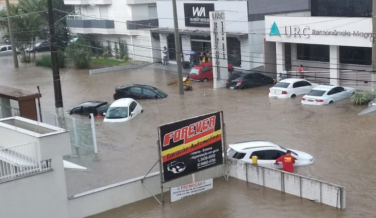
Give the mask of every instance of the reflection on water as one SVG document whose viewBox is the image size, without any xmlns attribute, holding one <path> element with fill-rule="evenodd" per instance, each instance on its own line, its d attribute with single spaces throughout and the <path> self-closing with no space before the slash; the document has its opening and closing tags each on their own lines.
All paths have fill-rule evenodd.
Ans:
<svg viewBox="0 0 376 218">
<path fill-rule="evenodd" d="M 176 86 L 166 86 L 167 82 L 175 78 L 175 74 L 149 68 L 144 68 L 138 70 L 92 75 L 83 70 L 66 69 L 61 71 L 64 104 L 66 110 L 86 100 L 106 100 L 111 104 L 115 86 L 123 84 L 134 83 L 150 84 L 159 88 L 169 94 L 168 98 L 157 100 L 144 100 L 140 101 L 145 113 L 126 123 L 103 123 L 100 118 L 96 120 L 98 137 L 99 154 L 76 159 L 76 163 L 90 168 L 87 172 L 67 171 L 67 180 L 70 194 L 77 193 L 139 176 L 145 174 L 158 158 L 157 149 L 157 126 L 166 123 L 223 109 L 226 126 L 228 143 L 239 141 L 260 139 L 269 140 L 281 145 L 308 152 L 314 156 L 315 164 L 297 168 L 298 173 L 345 186 L 347 193 L 347 208 L 341 215 L 325 207 L 317 206 L 294 197 L 288 197 L 256 187 L 249 187 L 246 192 L 244 188 L 223 195 L 218 191 L 200 195 L 163 208 L 167 211 L 175 211 L 174 206 L 186 213 L 186 217 L 243 217 L 245 212 L 256 216 L 275 217 L 280 213 L 287 217 L 301 217 L 303 208 L 305 217 L 375 217 L 376 181 L 375 131 L 376 115 L 372 114 L 361 116 L 356 114 L 365 108 L 350 105 L 348 99 L 329 106 L 302 106 L 299 99 L 274 100 L 267 97 L 268 87 L 263 87 L 241 91 L 221 89 L 212 91 L 212 83 L 192 83 L 194 90 L 180 97 Z M 4 65 L 1 69 L 1 84 L 34 91 L 40 84 L 42 95 L 42 109 L 52 111 L 54 107 L 51 71 L 48 69 L 22 66 L 16 71 L 12 69 L 12 62 L 4 64 L 4 60 L 0 59 L 0 63 Z M 157 211 L 162 216 L 161 208 L 157 206 L 139 216 L 135 213 L 132 217 L 155 217 L 152 212 Z M 151 203 L 147 201 L 141 207 L 149 207 Z M 227 184 L 221 184 L 221 188 L 228 189 Z M 213 200 L 207 202 L 206 197 Z M 163 217 L 173 217 L 173 215 L 167 215 Z M 214 193 L 214 197 L 208 197 Z"/>
</svg>

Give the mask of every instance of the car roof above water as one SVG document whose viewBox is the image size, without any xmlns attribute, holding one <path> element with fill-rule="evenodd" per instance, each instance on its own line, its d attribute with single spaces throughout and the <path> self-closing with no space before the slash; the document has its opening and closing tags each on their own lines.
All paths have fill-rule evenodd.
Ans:
<svg viewBox="0 0 376 218">
<path fill-rule="evenodd" d="M 300 81 L 307 81 L 305 79 L 293 78 L 289 78 L 287 79 L 282 80 L 279 82 L 290 83 L 294 83 Z"/>
<path fill-rule="evenodd" d="M 93 107 L 95 107 L 103 104 L 107 104 L 107 102 L 103 101 L 86 101 L 88 102 L 84 102 L 77 106 Z"/>
<path fill-rule="evenodd" d="M 131 98 L 122 98 L 120 99 L 119 99 L 113 102 L 110 106 L 111 107 L 128 107 L 131 102 L 135 100 Z"/>
<path fill-rule="evenodd" d="M 144 87 L 153 89 L 157 89 L 154 87 L 149 85 L 135 84 L 129 84 L 125 85 L 122 85 L 115 88 L 118 89 L 122 89 L 130 87 Z"/>
<path fill-rule="evenodd" d="M 260 140 L 256 140 L 254 141 L 250 141 L 240 142 L 232 144 L 229 145 L 229 147 L 235 150 L 239 151 L 243 151 L 254 148 L 263 147 L 269 147 L 280 148 L 279 146 L 271 142 L 267 141 Z"/>
<path fill-rule="evenodd" d="M 337 87 L 339 86 L 327 85 L 321 85 L 317 86 L 311 90 L 315 90 L 328 91 L 336 87 Z"/>
</svg>

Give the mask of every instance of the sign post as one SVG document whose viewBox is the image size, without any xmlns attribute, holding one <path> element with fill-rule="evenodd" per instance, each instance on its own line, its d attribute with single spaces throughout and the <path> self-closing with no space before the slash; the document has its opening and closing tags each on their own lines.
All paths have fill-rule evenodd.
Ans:
<svg viewBox="0 0 376 218">
<path fill-rule="evenodd" d="M 211 43 L 212 50 L 213 68 L 213 89 L 226 87 L 226 82 L 228 78 L 228 69 L 227 46 L 227 39 L 225 27 L 225 11 L 214 11 L 210 13 L 210 21 Z"/>
</svg>

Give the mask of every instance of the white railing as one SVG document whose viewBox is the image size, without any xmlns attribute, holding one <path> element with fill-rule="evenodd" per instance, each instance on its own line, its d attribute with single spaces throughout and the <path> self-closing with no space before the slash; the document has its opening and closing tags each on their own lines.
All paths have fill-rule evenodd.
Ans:
<svg viewBox="0 0 376 218">
<path fill-rule="evenodd" d="M 32 174 L 39 173 L 51 169 L 51 161 L 49 160 L 41 161 L 40 158 L 39 147 L 37 143 L 29 143 L 25 144 L 4 148 L 0 148 L 0 182 L 2 182 L 14 179 Z"/>
</svg>

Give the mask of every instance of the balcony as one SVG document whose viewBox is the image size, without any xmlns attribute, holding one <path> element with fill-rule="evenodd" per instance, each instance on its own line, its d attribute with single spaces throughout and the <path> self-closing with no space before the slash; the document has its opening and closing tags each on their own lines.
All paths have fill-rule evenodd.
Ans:
<svg viewBox="0 0 376 218">
<path fill-rule="evenodd" d="M 64 0 L 64 4 L 67 5 L 107 5 L 112 4 L 112 0 Z"/>
<path fill-rule="evenodd" d="M 98 33 L 107 34 L 114 33 L 115 29 L 115 25 L 114 20 L 94 19 L 89 18 L 91 17 L 87 17 L 79 15 L 71 15 L 67 17 L 67 25 L 73 33 Z"/>
<path fill-rule="evenodd" d="M 145 20 L 131 21 L 127 21 L 127 29 L 129 30 L 146 29 L 154 28 L 158 28 L 159 24 L 158 19 L 151 19 L 149 20 Z"/>
</svg>

